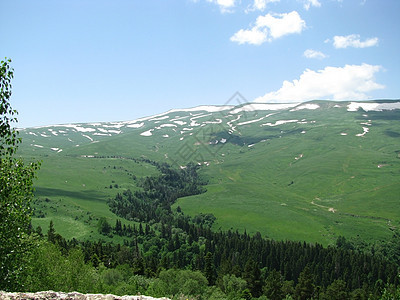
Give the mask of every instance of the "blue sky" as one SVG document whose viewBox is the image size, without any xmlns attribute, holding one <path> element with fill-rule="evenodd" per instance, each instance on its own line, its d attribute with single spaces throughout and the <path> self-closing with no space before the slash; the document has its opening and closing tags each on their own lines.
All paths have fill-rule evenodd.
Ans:
<svg viewBox="0 0 400 300">
<path fill-rule="evenodd" d="M 25 127 L 66 123 L 130 120 L 163 112 L 173 108 L 185 108 L 200 105 L 224 104 L 237 90 L 250 101 L 265 102 L 287 102 L 317 99 L 351 100 L 370 99 L 400 99 L 400 36 L 398 32 L 400 25 L 400 1 L 396 0 L 175 0 L 0 0 L 0 58 L 11 57 L 15 75 L 13 86 L 12 106 L 19 111 L 19 127 Z"/>
</svg>

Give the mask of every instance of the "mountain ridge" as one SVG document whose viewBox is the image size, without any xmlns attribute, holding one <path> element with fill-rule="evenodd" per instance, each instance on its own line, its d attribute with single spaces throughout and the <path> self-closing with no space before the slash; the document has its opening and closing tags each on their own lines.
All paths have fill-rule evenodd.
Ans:
<svg viewBox="0 0 400 300">
<path fill-rule="evenodd" d="M 392 103 L 399 102 L 400 99 L 375 99 L 373 100 L 352 100 L 346 101 L 324 100 L 314 100 L 298 102 L 278 103 L 270 103 L 248 102 L 242 104 L 236 105 L 198 105 L 193 107 L 185 108 L 173 108 L 161 113 L 153 115 L 137 118 L 137 119 L 121 121 L 109 121 L 87 122 L 71 122 L 56 124 L 52 124 L 36 126 L 32 126 L 20 128 L 16 128 L 19 130 L 25 130 L 30 128 L 34 129 L 45 128 L 55 126 L 63 126 L 77 124 L 88 124 L 117 123 L 134 123 L 149 119 L 163 116 L 169 113 L 189 111 L 207 111 L 207 107 L 215 110 L 213 112 L 225 110 L 236 107 L 239 107 L 247 105 L 251 105 L 255 106 L 260 105 L 266 105 L 277 106 L 281 105 L 283 106 L 287 105 L 289 106 L 294 104 L 298 105 L 306 103 L 313 103 L 315 102 L 322 103 L 326 102 L 327 103 L 331 102 L 336 103 L 352 103 L 350 102 L 359 103 Z"/>
</svg>

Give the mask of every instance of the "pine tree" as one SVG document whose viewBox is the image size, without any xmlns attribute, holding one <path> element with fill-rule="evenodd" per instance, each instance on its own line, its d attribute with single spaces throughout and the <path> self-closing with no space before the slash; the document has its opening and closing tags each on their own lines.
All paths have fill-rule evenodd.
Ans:
<svg viewBox="0 0 400 300">
<path fill-rule="evenodd" d="M 205 268 L 204 272 L 210 286 L 214 285 L 215 283 L 215 268 L 213 260 L 213 256 L 211 252 L 208 252 L 205 257 Z"/>
<path fill-rule="evenodd" d="M 257 298 L 257 297 L 261 296 L 262 292 L 261 272 L 259 268 L 257 263 L 252 259 L 249 259 L 246 264 L 245 267 L 243 274 L 243 279 L 245 279 L 247 283 L 249 289 L 253 297 Z"/>
<path fill-rule="evenodd" d="M 267 299 L 276 300 L 280 300 L 285 296 L 282 289 L 283 285 L 283 280 L 282 276 L 279 272 L 274 269 L 274 270 L 270 271 L 266 280 L 265 284 L 263 288 L 264 294 L 269 298 Z"/>
<path fill-rule="evenodd" d="M 310 269 L 307 265 L 300 274 L 299 278 L 298 279 L 298 284 L 296 285 L 295 292 L 295 299 L 302 300 L 311 299 L 314 293 L 315 289 L 313 274 L 312 274 Z"/>
</svg>

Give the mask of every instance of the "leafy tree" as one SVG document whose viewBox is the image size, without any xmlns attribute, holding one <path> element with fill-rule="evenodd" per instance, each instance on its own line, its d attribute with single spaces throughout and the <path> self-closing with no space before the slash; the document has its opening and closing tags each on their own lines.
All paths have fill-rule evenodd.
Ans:
<svg viewBox="0 0 400 300">
<path fill-rule="evenodd" d="M 227 295 L 229 299 L 242 299 L 244 295 L 244 292 L 246 288 L 247 284 L 247 282 L 243 279 L 234 275 L 225 275 L 222 280 L 223 282 L 223 292 Z"/>
<path fill-rule="evenodd" d="M 12 109 L 9 101 L 11 96 L 11 82 L 14 72 L 10 66 L 11 60 L 6 59 L 0 63 L 0 221 L 0 290 L 15 290 L 21 288 L 21 277 L 24 271 L 24 265 L 22 261 L 24 253 L 28 250 L 28 241 L 26 238 L 29 231 L 31 210 L 30 205 L 33 194 L 33 181 L 35 173 L 39 166 L 38 162 L 25 164 L 23 160 L 14 156 L 20 142 L 17 130 L 11 126 L 17 121 L 16 117 L 17 111 Z"/>
<path fill-rule="evenodd" d="M 170 269 L 168 270 L 162 270 L 159 275 L 159 278 L 154 281 L 150 286 L 148 290 L 149 293 L 155 296 L 161 297 L 164 296 L 171 296 L 184 295 L 185 297 L 192 296 L 199 296 L 206 292 L 207 286 L 207 280 L 201 272 L 197 271 L 183 270 Z"/>
<path fill-rule="evenodd" d="M 93 292 L 97 289 L 98 277 L 94 268 L 90 265 L 84 263 L 84 256 L 81 250 L 77 248 L 71 250 L 67 255 L 63 255 L 58 246 L 43 240 L 35 243 L 37 244 L 30 254 L 30 257 L 27 269 L 27 274 L 24 285 L 27 290 L 34 291 L 50 290 L 67 291 Z"/>
</svg>

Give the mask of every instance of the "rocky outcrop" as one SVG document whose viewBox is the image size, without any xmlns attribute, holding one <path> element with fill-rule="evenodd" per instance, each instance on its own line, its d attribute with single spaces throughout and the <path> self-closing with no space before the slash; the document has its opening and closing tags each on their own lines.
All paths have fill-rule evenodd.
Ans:
<svg viewBox="0 0 400 300">
<path fill-rule="evenodd" d="M 147 296 L 140 295 L 134 296 L 118 296 L 110 294 L 105 295 L 103 294 L 84 294 L 76 292 L 65 293 L 61 292 L 48 291 L 32 293 L 24 292 L 13 293 L 5 292 L 0 292 L 0 300 L 47 300 L 51 299 L 74 300 L 171 300 L 167 298 L 155 298 Z"/>
</svg>

